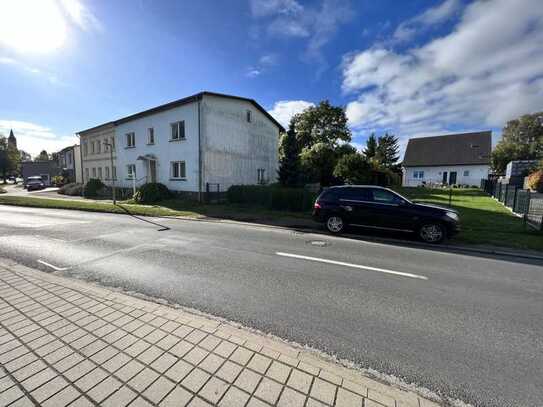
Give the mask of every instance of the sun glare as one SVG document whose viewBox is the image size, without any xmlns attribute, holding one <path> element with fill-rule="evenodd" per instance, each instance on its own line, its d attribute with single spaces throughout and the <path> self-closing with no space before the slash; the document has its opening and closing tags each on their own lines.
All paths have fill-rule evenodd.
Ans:
<svg viewBox="0 0 543 407">
<path fill-rule="evenodd" d="M 57 4 L 54 0 L 0 0 L 0 44 L 10 47 L 22 52 L 48 52 L 61 47 L 64 42 L 66 34 L 66 25 L 62 13 Z"/>
</svg>

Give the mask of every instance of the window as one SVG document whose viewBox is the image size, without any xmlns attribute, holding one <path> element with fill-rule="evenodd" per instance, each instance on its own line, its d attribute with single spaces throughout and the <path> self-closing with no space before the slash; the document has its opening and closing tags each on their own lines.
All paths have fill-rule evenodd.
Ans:
<svg viewBox="0 0 543 407">
<path fill-rule="evenodd" d="M 186 166 L 185 161 L 174 161 L 176 162 L 171 162 L 171 178 L 174 179 L 186 179 Z"/>
<path fill-rule="evenodd" d="M 372 199 L 371 193 L 370 189 L 366 188 L 360 188 L 349 187 L 345 188 L 340 188 L 340 200 L 363 201 L 371 201 Z"/>
<path fill-rule="evenodd" d="M 109 144 L 108 139 L 104 139 L 103 142 L 104 148 L 104 152 L 109 152 L 112 147 L 109 145 L 107 144 Z"/>
<path fill-rule="evenodd" d="M 111 137 L 110 142 L 111 145 L 113 150 L 115 150 L 115 137 Z"/>
<path fill-rule="evenodd" d="M 85 168 L 85 178 L 87 182 L 89 179 L 89 168 Z"/>
<path fill-rule="evenodd" d="M 381 189 L 374 189 L 372 190 L 373 194 L 373 201 L 377 203 L 390 204 L 398 204 L 403 200 L 395 194 L 389 191 Z"/>
<path fill-rule="evenodd" d="M 257 182 L 260 184 L 262 184 L 266 182 L 265 177 L 265 169 L 257 169 Z"/>
<path fill-rule="evenodd" d="M 102 180 L 102 169 L 100 166 L 98 169 L 98 179 Z"/>
<path fill-rule="evenodd" d="M 91 144 L 91 154 L 94 154 L 95 152 L 95 144 L 93 140 L 90 144 Z"/>
<path fill-rule="evenodd" d="M 127 167 L 127 177 L 128 179 L 132 179 L 136 177 L 136 169 L 135 164 L 128 164 Z"/>
<path fill-rule="evenodd" d="M 86 141 L 84 144 L 83 142 L 83 152 L 84 156 L 87 156 L 88 154 L 88 145 Z"/>
<path fill-rule="evenodd" d="M 470 176 L 470 172 L 469 170 L 465 170 L 463 173 L 464 178 L 465 177 L 469 177 Z"/>
<path fill-rule="evenodd" d="M 129 148 L 135 147 L 135 133 L 133 132 L 131 132 L 126 134 L 126 147 Z"/>
<path fill-rule="evenodd" d="M 99 141 L 96 141 L 96 151 L 98 154 L 101 153 L 101 141 L 97 140 Z"/>
<path fill-rule="evenodd" d="M 151 145 L 156 143 L 155 142 L 154 128 L 148 128 L 148 139 L 147 144 Z"/>
<path fill-rule="evenodd" d="M 67 165 L 70 166 L 72 165 L 72 157 L 71 153 L 67 153 Z"/>
<path fill-rule="evenodd" d="M 251 123 L 252 121 L 252 112 L 249 110 L 247 110 L 246 113 L 246 119 L 248 123 Z"/>
<path fill-rule="evenodd" d="M 92 168 L 92 177 L 95 178 L 96 178 L 96 168 Z"/>
<path fill-rule="evenodd" d="M 105 169 L 105 177 L 106 181 L 108 179 L 110 179 L 110 171 L 109 167 L 106 166 L 104 169 Z"/>
<path fill-rule="evenodd" d="M 116 180 L 116 166 L 112 166 L 112 179 Z"/>
<path fill-rule="evenodd" d="M 170 141 L 183 140 L 185 139 L 185 122 L 183 121 L 178 121 L 180 122 L 171 123 L 171 136 Z"/>
<path fill-rule="evenodd" d="M 418 179 L 423 179 L 424 177 L 424 171 L 414 171 L 413 176 L 413 178 Z"/>
</svg>

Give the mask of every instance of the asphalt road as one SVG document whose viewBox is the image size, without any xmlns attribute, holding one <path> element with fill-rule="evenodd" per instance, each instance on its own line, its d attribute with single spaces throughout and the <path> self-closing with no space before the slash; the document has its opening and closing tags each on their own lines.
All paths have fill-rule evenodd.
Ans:
<svg viewBox="0 0 543 407">
<path fill-rule="evenodd" d="M 513 258 L 491 258 L 404 247 L 245 225 L 148 218 L 142 220 L 127 216 L 0 206 L 0 255 L 47 272 L 53 271 L 161 298 L 235 321 L 327 352 L 451 397 L 480 406 L 543 406 L 543 263 Z"/>
</svg>

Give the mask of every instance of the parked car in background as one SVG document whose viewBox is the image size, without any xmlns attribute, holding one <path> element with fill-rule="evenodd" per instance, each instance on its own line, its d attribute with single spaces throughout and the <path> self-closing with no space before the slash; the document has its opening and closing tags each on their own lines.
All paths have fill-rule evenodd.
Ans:
<svg viewBox="0 0 543 407">
<path fill-rule="evenodd" d="M 29 191 L 38 190 L 44 189 L 46 186 L 41 176 L 31 176 L 26 179 L 24 187 Z"/>
<path fill-rule="evenodd" d="M 324 224 L 329 232 L 336 234 L 343 232 L 347 226 L 351 226 L 405 233 L 415 233 L 422 240 L 429 243 L 439 243 L 459 232 L 460 228 L 460 221 L 458 212 L 452 209 L 433 205 L 412 202 L 399 194 L 389 189 L 376 186 L 356 186 L 340 186 L 328 188 L 320 194 L 314 205 L 313 216 L 315 220 Z"/>
</svg>

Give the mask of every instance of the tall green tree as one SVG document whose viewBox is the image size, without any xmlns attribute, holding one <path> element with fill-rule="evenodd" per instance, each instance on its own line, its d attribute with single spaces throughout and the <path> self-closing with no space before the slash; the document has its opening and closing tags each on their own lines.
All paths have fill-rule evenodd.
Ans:
<svg viewBox="0 0 543 407">
<path fill-rule="evenodd" d="M 377 140 L 374 133 L 372 133 L 369 137 L 366 142 L 366 147 L 363 152 L 366 158 L 370 159 L 373 158 L 377 155 Z"/>
<path fill-rule="evenodd" d="M 50 159 L 49 155 L 46 150 L 42 150 L 39 155 L 35 158 L 35 161 L 48 161 Z"/>
<path fill-rule="evenodd" d="M 0 136 L 0 171 L 5 184 L 7 181 L 7 177 L 11 175 L 17 175 L 19 171 L 20 161 L 20 155 L 15 144 L 9 143 L 7 138 L 1 135 Z"/>
<path fill-rule="evenodd" d="M 301 150 L 296 137 L 295 126 L 295 122 L 293 118 L 289 124 L 289 128 L 286 133 L 282 134 L 279 143 L 279 164 L 278 177 L 281 184 L 285 186 L 295 186 L 299 184 L 301 180 L 300 169 L 301 171 L 300 154 Z"/>
<path fill-rule="evenodd" d="M 504 173 L 507 165 L 510 161 L 519 160 L 543 159 L 543 111 L 537 113 L 524 115 L 507 123 L 502 132 L 502 139 L 499 141 L 491 155 L 491 165 L 494 171 L 498 173 Z"/>
<path fill-rule="evenodd" d="M 396 167 L 399 160 L 399 149 L 398 138 L 393 135 L 389 135 L 387 132 L 385 135 L 378 138 L 377 145 L 376 153 L 376 157 L 382 167 L 389 169 Z"/>
<path fill-rule="evenodd" d="M 320 102 L 317 106 L 313 106 L 306 109 L 301 113 L 294 116 L 294 120 L 296 135 L 299 144 L 301 148 L 310 148 L 318 143 L 322 143 L 332 147 L 336 147 L 342 143 L 351 141 L 351 132 L 347 125 L 348 121 L 343 107 L 331 105 L 327 99 Z"/>
</svg>

